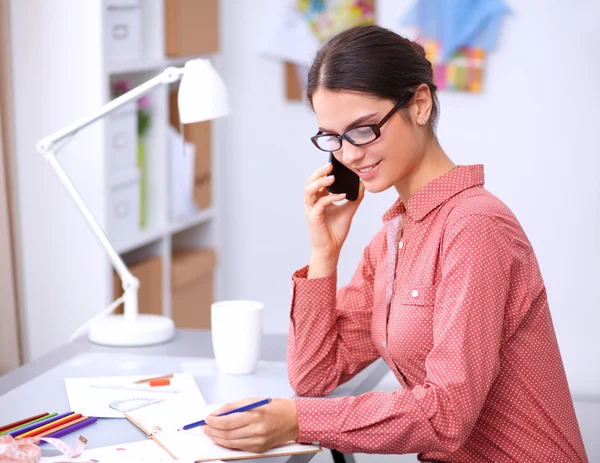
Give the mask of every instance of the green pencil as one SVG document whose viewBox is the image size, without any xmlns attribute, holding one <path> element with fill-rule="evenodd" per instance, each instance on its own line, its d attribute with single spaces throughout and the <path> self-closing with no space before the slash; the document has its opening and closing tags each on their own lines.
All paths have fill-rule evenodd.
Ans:
<svg viewBox="0 0 600 463">
<path fill-rule="evenodd" d="M 56 412 L 47 415 L 43 417 L 32 421 L 13 428 L 7 430 L 2 432 L 0 432 L 0 436 L 1 436 L 19 429 L 29 426 L 38 422 L 41 421 L 51 418 L 57 415 L 57 413 Z"/>
</svg>

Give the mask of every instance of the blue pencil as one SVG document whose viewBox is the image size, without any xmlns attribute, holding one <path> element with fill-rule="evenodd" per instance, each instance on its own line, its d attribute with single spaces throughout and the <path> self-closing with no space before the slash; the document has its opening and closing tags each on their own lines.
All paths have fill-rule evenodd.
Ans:
<svg viewBox="0 0 600 463">
<path fill-rule="evenodd" d="M 236 413 L 247 411 L 261 406 L 270 403 L 271 399 L 267 398 L 260 401 L 243 406 L 217 415 L 218 416 L 223 416 L 231 414 Z M 200 426 L 202 426 L 206 424 L 205 420 L 201 420 L 196 422 L 185 425 L 177 431 L 188 430 Z"/>
</svg>

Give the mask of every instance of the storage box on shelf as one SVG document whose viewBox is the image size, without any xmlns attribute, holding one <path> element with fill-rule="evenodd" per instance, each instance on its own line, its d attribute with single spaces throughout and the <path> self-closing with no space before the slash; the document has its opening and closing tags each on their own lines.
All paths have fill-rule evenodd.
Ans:
<svg viewBox="0 0 600 463">
<path fill-rule="evenodd" d="M 213 272 L 216 262 L 216 254 L 214 249 L 204 249 L 186 249 L 174 251 L 172 258 L 171 281 L 171 292 L 172 296 L 171 311 L 173 320 L 177 328 L 187 328 L 210 329 L 210 307 L 213 301 Z"/>
<path fill-rule="evenodd" d="M 110 223 L 111 237 L 117 244 L 131 239 L 139 233 L 140 229 L 140 170 L 135 166 L 119 170 L 111 175 L 110 206 Z"/>
<path fill-rule="evenodd" d="M 159 256 L 154 256 L 134 263 L 127 263 L 132 274 L 139 280 L 140 284 L 138 292 L 138 309 L 140 313 L 163 315 L 163 259 Z M 113 272 L 113 296 L 115 299 L 121 296 L 123 292 L 121 281 L 116 273 Z M 122 313 L 122 306 L 115 312 Z"/>
<path fill-rule="evenodd" d="M 117 247 L 134 240 L 139 234 L 145 224 L 144 205 L 145 193 L 144 182 L 146 182 L 144 164 L 140 163 L 138 139 L 139 135 L 139 128 L 138 105 L 137 101 L 132 101 L 107 116 L 106 121 L 106 144 L 105 149 L 110 189 L 110 207 L 109 235 Z M 127 92 L 133 85 L 128 79 L 109 80 L 110 94 L 112 98 Z"/>
<path fill-rule="evenodd" d="M 105 6 L 107 10 L 106 18 L 107 18 L 105 30 L 108 60 L 114 62 L 140 59 L 142 52 L 142 17 L 141 4 L 140 0 L 105 0 Z"/>
<path fill-rule="evenodd" d="M 218 31 L 219 17 L 219 0 L 165 0 L 164 6 L 165 10 L 165 55 L 172 56 L 203 55 L 217 52 L 219 48 L 219 35 Z"/>
<path fill-rule="evenodd" d="M 136 103 L 132 102 L 124 106 L 107 117 L 108 144 L 107 148 L 109 156 L 109 172 L 113 174 L 124 168 L 130 168 L 137 165 L 137 110 Z"/>
</svg>

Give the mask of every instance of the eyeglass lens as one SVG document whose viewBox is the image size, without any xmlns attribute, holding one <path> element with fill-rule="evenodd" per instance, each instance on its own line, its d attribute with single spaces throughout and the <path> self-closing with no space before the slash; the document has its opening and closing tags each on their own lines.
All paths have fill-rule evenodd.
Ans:
<svg viewBox="0 0 600 463">
<path fill-rule="evenodd" d="M 376 135 L 372 128 L 368 126 L 363 127 L 358 127 L 345 133 L 345 137 L 352 143 L 356 145 L 360 145 L 370 143 L 376 139 Z M 342 145 L 340 137 L 333 135 L 322 135 L 316 138 L 319 148 L 325 151 L 336 151 L 340 149 Z"/>
</svg>

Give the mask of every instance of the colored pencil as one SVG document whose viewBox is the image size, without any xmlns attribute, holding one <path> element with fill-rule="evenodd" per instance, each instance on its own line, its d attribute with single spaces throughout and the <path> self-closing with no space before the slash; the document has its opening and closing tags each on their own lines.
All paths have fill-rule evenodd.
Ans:
<svg viewBox="0 0 600 463">
<path fill-rule="evenodd" d="M 173 378 L 174 375 L 172 374 L 168 374 L 161 376 L 148 378 L 135 381 L 133 384 L 141 384 L 153 381 L 154 380 L 168 379 Z"/>
<path fill-rule="evenodd" d="M 238 408 L 222 413 L 216 416 L 225 416 L 230 414 L 242 412 L 250 410 L 267 404 L 271 402 L 271 398 L 267 398 Z M 188 430 L 200 426 L 206 425 L 205 419 L 186 425 L 179 429 L 177 431 Z"/>
<path fill-rule="evenodd" d="M 35 420 L 16 427 L 8 429 L 8 430 L 1 432 L 0 431 L 0 436 L 7 434 L 11 432 L 17 431 L 23 428 L 40 422 L 49 418 L 57 415 L 57 413 L 53 413 L 51 414 L 45 415 L 41 418 Z"/>
<path fill-rule="evenodd" d="M 22 425 L 28 424 L 39 419 L 48 415 L 50 414 L 47 412 L 35 416 L 24 419 L 21 420 L 16 422 L 5 425 L 0 427 L 0 432 L 6 431 L 12 429 L 13 429 Z"/>
<path fill-rule="evenodd" d="M 90 417 L 85 420 L 78 423 L 56 432 L 50 434 L 44 437 L 53 438 L 58 438 L 87 426 L 97 421 L 97 417 Z"/>
<path fill-rule="evenodd" d="M 46 431 L 51 430 L 55 428 L 64 424 L 69 423 L 81 417 L 83 415 L 73 413 L 63 418 L 25 433 L 18 436 L 17 439 L 36 436 Z"/>
<path fill-rule="evenodd" d="M 16 437 L 20 435 L 35 429 L 65 417 L 71 414 L 73 412 L 67 412 L 69 413 L 64 413 L 60 415 L 54 414 L 55 416 L 51 418 L 47 419 L 35 424 L 26 427 L 19 430 L 8 433 L 13 437 Z"/>
<path fill-rule="evenodd" d="M 85 416 L 81 416 L 75 420 L 68 423 L 66 423 L 56 428 L 51 429 L 47 430 L 42 433 L 35 436 L 37 438 L 39 438 L 47 436 L 53 433 L 55 433 L 61 430 L 79 423 L 88 419 L 89 418 Z"/>
<path fill-rule="evenodd" d="M 155 379 L 148 382 L 148 384 L 152 387 L 163 386 L 167 386 L 171 384 L 170 381 L 170 379 L 165 378 L 163 379 Z"/>
</svg>

